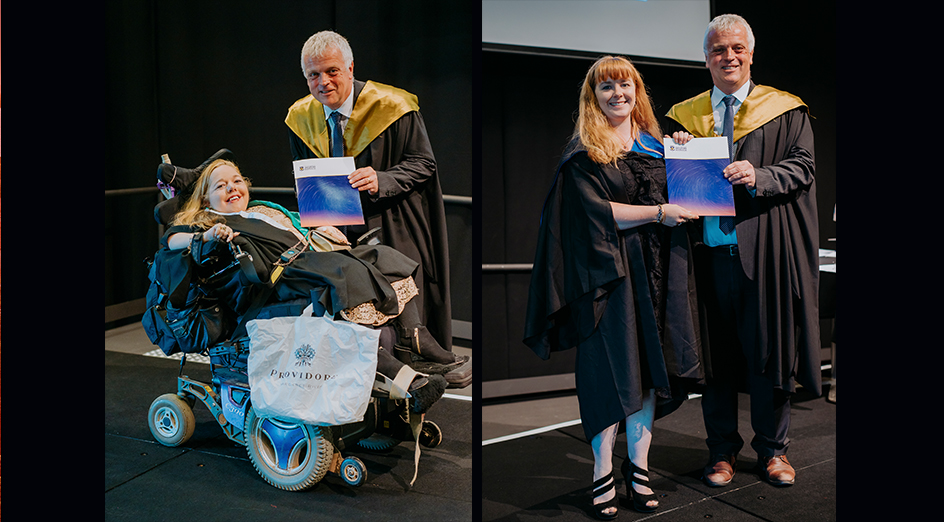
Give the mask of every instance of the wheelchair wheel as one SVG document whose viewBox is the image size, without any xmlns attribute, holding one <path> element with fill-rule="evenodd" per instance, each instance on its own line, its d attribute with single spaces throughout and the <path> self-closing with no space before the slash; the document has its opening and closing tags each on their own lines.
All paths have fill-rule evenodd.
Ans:
<svg viewBox="0 0 944 522">
<path fill-rule="evenodd" d="M 153 401 L 148 413 L 148 426 L 155 439 L 163 445 L 174 447 L 183 444 L 193 435 L 196 423 L 191 406 L 183 399 L 175 393 L 169 393 L 160 396 Z"/>
<path fill-rule="evenodd" d="M 422 427 L 419 437 L 420 444 L 428 448 L 435 448 L 442 442 L 443 438 L 441 429 L 432 421 L 424 421 Z"/>
<path fill-rule="evenodd" d="M 274 418 L 263 418 L 256 415 L 251 405 L 246 416 L 244 433 L 248 455 L 255 468 L 268 483 L 277 488 L 289 491 L 299 491 L 309 488 L 321 480 L 329 469 L 334 451 L 329 427 L 295 423 Z"/>
<path fill-rule="evenodd" d="M 360 486 L 366 479 L 367 474 L 366 467 L 362 461 L 358 458 L 350 455 L 342 460 L 340 470 L 340 474 L 343 480 L 348 484 L 352 486 Z"/>
</svg>

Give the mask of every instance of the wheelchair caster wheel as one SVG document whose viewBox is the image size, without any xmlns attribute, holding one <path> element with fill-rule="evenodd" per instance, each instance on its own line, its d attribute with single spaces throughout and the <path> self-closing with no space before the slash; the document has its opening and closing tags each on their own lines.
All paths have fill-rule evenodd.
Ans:
<svg viewBox="0 0 944 522">
<path fill-rule="evenodd" d="M 193 435 L 196 423 L 192 409 L 188 403 L 175 393 L 169 393 L 160 396 L 153 401 L 148 413 L 148 426 L 155 439 L 163 445 L 173 447 L 183 444 Z"/>
<path fill-rule="evenodd" d="M 433 421 L 424 421 L 422 427 L 419 438 L 420 444 L 428 448 L 435 448 L 443 441 L 441 429 Z"/>
<path fill-rule="evenodd" d="M 343 480 L 348 484 L 352 486 L 360 486 L 366 480 L 367 472 L 364 463 L 356 457 L 350 456 L 342 460 L 340 468 L 340 474 Z"/>
</svg>

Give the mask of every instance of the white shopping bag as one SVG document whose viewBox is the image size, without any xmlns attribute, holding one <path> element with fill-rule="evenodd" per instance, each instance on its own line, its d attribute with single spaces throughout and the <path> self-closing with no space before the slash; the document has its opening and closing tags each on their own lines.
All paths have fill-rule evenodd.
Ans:
<svg viewBox="0 0 944 522">
<path fill-rule="evenodd" d="M 265 417 L 278 417 L 314 425 L 340 425 L 363 420 L 369 400 L 376 370 L 380 332 L 353 323 L 338 321 L 325 317 L 310 317 L 310 306 L 302 316 L 254 320 L 247 322 L 247 331 L 250 337 L 250 353 L 248 359 L 248 376 L 252 406 L 258 415 Z"/>
</svg>

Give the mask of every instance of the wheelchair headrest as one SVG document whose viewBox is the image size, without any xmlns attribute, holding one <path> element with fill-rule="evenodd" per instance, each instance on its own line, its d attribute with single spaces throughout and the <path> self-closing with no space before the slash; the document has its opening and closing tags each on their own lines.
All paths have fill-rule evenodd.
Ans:
<svg viewBox="0 0 944 522">
<path fill-rule="evenodd" d="M 174 215 L 178 212 L 184 201 L 191 196 L 195 183 L 204 169 L 211 163 L 218 159 L 224 159 L 235 162 L 235 155 L 228 149 L 222 148 L 195 168 L 185 168 L 169 163 L 160 164 L 157 173 L 157 186 L 170 198 L 156 205 L 154 212 L 154 217 L 159 224 L 167 226 L 173 219 Z"/>
</svg>

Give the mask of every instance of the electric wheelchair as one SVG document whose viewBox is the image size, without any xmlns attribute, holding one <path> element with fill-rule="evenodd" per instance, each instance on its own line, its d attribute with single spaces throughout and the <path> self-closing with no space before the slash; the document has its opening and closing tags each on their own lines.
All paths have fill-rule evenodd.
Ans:
<svg viewBox="0 0 944 522">
<path fill-rule="evenodd" d="M 266 482 L 279 489 L 297 491 L 312 487 L 330 473 L 352 486 L 362 485 L 368 475 L 364 462 L 346 452 L 354 448 L 378 451 L 389 450 L 404 441 L 416 440 L 416 464 L 419 459 L 420 445 L 433 449 L 444 440 L 439 426 L 410 410 L 410 394 L 378 372 L 372 388 L 366 414 L 361 422 L 336 426 L 310 425 L 287 419 L 262 417 L 253 408 L 246 366 L 252 345 L 244 327 L 247 320 L 299 315 L 312 301 L 304 299 L 275 303 L 257 302 L 240 318 L 220 318 L 220 304 L 211 299 L 202 287 L 215 278 L 244 268 L 247 254 L 230 245 L 230 255 L 206 266 L 195 267 L 186 290 L 188 303 L 193 295 L 203 299 L 199 312 L 216 319 L 202 322 L 196 334 L 205 341 L 198 352 L 210 359 L 211 381 L 203 382 L 183 374 L 187 351 L 182 356 L 176 391 L 158 396 L 151 405 L 146 419 L 151 432 L 158 442 L 167 446 L 181 446 L 193 435 L 196 424 L 193 409 L 198 401 L 206 407 L 229 439 L 246 447 L 249 459 Z M 165 345 L 177 346 L 175 338 L 194 334 L 193 328 L 177 327 L 185 322 L 176 317 L 166 295 L 172 290 L 155 283 L 155 263 L 150 259 L 152 282 L 144 323 L 150 339 L 169 355 L 175 350 Z M 233 153 L 223 148 L 194 170 L 172 166 L 166 156 L 158 171 L 158 185 L 168 198 L 154 209 L 155 219 L 163 225 L 169 224 L 181 202 L 192 193 L 191 186 L 202 169 L 218 158 L 233 159 Z"/>
</svg>

